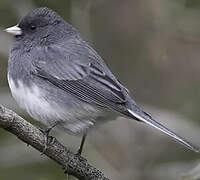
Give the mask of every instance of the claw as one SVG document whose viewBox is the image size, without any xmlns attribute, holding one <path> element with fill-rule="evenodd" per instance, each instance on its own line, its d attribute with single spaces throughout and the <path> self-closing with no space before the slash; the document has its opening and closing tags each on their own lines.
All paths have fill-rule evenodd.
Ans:
<svg viewBox="0 0 200 180">
<path fill-rule="evenodd" d="M 39 155 L 43 155 L 46 151 L 49 145 L 53 144 L 55 140 L 55 137 L 47 135 L 45 135 L 44 146 L 44 148 L 41 154 Z"/>
<path fill-rule="evenodd" d="M 55 125 L 49 128 L 45 128 L 47 129 L 40 127 L 37 128 L 44 134 L 44 139 L 45 137 L 44 142 L 44 148 L 41 154 L 40 153 L 41 157 L 46 151 L 48 147 L 48 145 L 52 144 L 54 142 L 55 138 L 51 136 L 49 136 L 50 131 L 54 128 L 52 127 L 55 127 Z"/>
<path fill-rule="evenodd" d="M 88 160 L 82 156 L 81 155 L 78 151 L 75 155 L 78 157 L 81 162 L 86 162 Z"/>
</svg>

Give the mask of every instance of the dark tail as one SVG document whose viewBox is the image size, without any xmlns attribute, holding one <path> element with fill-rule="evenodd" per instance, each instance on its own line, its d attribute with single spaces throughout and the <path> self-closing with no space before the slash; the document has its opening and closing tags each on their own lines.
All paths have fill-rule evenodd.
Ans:
<svg viewBox="0 0 200 180">
<path fill-rule="evenodd" d="M 135 112 L 132 110 L 128 109 L 128 112 L 133 116 L 131 117 L 140 121 L 144 122 L 152 127 L 153 127 L 161 131 L 171 137 L 175 140 L 189 149 L 196 152 L 199 152 L 199 148 L 198 148 L 194 146 L 184 139 L 173 132 L 169 129 L 165 127 L 164 126 L 153 119 L 152 120 L 151 116 L 142 111 L 138 109 L 139 110 Z"/>
</svg>

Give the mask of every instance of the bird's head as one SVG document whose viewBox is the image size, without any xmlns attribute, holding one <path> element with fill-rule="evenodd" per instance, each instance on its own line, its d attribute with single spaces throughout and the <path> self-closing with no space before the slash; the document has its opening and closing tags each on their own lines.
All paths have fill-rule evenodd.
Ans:
<svg viewBox="0 0 200 180">
<path fill-rule="evenodd" d="M 36 44 L 36 45 L 48 43 L 54 43 L 60 40 L 67 38 L 71 35 L 75 33 L 75 29 L 69 24 L 62 19 L 57 13 L 50 9 L 45 7 L 41 7 L 41 8 L 34 9 L 33 11 L 29 12 L 26 16 L 22 18 L 18 24 L 9 28 L 8 27 L 5 31 L 15 36 L 16 40 L 23 41 L 27 44 L 30 45 Z"/>
</svg>

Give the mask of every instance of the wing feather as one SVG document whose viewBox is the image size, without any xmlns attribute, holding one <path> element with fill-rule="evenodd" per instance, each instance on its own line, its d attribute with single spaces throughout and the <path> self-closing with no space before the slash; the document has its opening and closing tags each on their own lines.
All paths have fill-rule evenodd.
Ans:
<svg viewBox="0 0 200 180">
<path fill-rule="evenodd" d="M 46 48 L 37 50 L 37 51 L 42 53 L 36 53 L 39 57 L 36 56 L 35 60 L 33 64 L 35 75 L 46 80 L 50 82 L 57 87 L 84 101 L 92 103 L 109 108 L 111 108 L 117 111 L 123 111 L 120 109 L 125 109 L 125 105 L 127 101 L 126 96 L 127 91 L 125 89 L 114 76 L 103 62 L 95 51 L 88 47 L 83 45 L 82 47 L 80 44 L 80 40 L 78 46 L 76 41 L 71 43 L 69 42 L 61 46 L 51 47 Z M 79 49 L 77 54 L 77 45 Z M 39 63 L 44 62 L 46 63 Z"/>
</svg>

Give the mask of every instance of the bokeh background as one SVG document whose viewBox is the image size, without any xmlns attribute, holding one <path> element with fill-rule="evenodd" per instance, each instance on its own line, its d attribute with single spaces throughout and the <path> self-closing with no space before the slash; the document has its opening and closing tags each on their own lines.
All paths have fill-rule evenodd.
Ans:
<svg viewBox="0 0 200 180">
<path fill-rule="evenodd" d="M 200 0 L 194 0 L 70 0 L 0 0 L 0 103 L 12 109 L 27 119 L 34 123 L 25 112 L 20 109 L 10 95 L 7 82 L 7 62 L 9 49 L 14 39 L 2 30 L 17 23 L 21 17 L 34 8 L 42 6 L 47 6 L 58 12 L 64 19 L 72 24 L 80 31 L 82 35 L 100 54 L 114 73 L 129 90 L 139 105 L 161 122 L 195 144 L 200 147 L 200 47 Z M 103 171 L 109 178 L 117 180 L 200 180 L 200 155 L 186 149 L 158 131 L 137 122 L 120 118 L 116 121 L 110 122 L 96 129 L 89 134 L 83 154 L 92 164 Z M 62 180 L 67 179 L 60 167 L 46 157 L 41 155 L 35 150 L 20 141 L 14 136 L 0 129 L 0 180 L 8 180 L 12 179 L 19 180 Z M 80 143 L 80 138 L 71 136 L 64 133 L 56 133 L 55 136 L 65 145 L 76 151 Z"/>
</svg>

